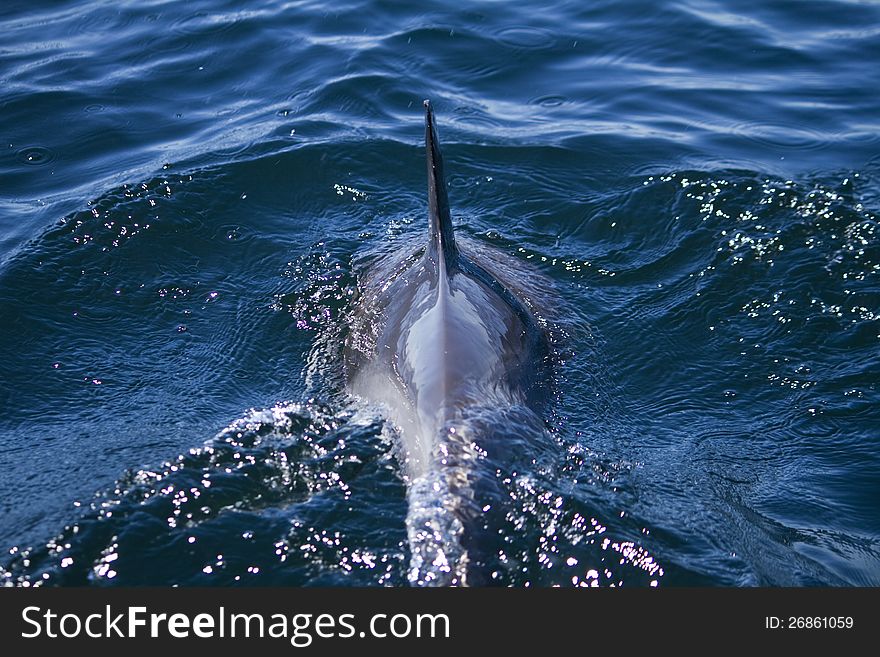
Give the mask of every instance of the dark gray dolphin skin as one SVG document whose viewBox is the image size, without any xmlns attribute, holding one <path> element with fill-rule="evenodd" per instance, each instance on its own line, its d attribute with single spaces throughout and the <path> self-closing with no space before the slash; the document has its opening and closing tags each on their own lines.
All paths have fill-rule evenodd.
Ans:
<svg viewBox="0 0 880 657">
<path fill-rule="evenodd" d="M 506 412 L 538 408 L 544 397 L 550 350 L 546 333 L 524 298 L 492 270 L 485 246 L 467 249 L 456 243 L 431 102 L 425 101 L 429 225 L 427 243 L 394 259 L 359 281 L 359 301 L 345 346 L 346 376 L 351 393 L 380 407 L 396 429 L 400 456 L 408 487 L 408 531 L 411 553 L 409 580 L 416 585 L 468 585 L 485 581 L 469 545 L 476 545 L 480 511 L 484 506 L 475 472 L 486 450 L 486 418 L 513 417 Z M 492 445 L 490 449 L 505 449 L 505 445 Z"/>
</svg>

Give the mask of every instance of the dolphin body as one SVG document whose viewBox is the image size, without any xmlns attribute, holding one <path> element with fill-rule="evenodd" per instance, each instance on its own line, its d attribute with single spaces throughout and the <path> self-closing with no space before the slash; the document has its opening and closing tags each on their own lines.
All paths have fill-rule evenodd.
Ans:
<svg viewBox="0 0 880 657">
<path fill-rule="evenodd" d="M 432 105 L 425 100 L 429 222 L 427 243 L 377 268 L 359 282 L 359 300 L 345 344 L 345 370 L 349 390 L 356 396 L 381 406 L 396 429 L 398 451 L 407 483 L 408 512 L 407 524 L 410 552 L 409 581 L 418 585 L 470 585 L 485 583 L 488 557 L 479 553 L 480 516 L 499 496 L 491 456 L 517 448 L 516 433 L 544 427 L 536 413 L 546 397 L 545 385 L 550 353 L 548 334 L 516 287 L 496 256 L 492 257 L 485 246 L 463 250 L 455 240 Z M 513 438 L 498 428 L 502 426 L 513 427 Z"/>
</svg>

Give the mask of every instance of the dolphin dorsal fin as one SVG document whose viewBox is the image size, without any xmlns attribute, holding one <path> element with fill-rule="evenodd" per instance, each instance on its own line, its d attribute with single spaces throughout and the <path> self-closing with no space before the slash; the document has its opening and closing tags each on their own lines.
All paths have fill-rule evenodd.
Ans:
<svg viewBox="0 0 880 657">
<path fill-rule="evenodd" d="M 454 268 L 458 252 L 455 242 L 442 159 L 432 106 L 429 100 L 423 102 L 425 109 L 427 174 L 428 178 L 429 230 L 428 254 L 442 257 L 447 271 Z"/>
</svg>

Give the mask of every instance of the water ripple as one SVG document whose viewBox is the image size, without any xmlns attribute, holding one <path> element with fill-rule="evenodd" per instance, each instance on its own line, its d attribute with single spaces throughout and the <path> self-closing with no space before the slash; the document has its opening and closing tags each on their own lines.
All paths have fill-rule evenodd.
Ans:
<svg viewBox="0 0 880 657">
<path fill-rule="evenodd" d="M 496 33 L 496 38 L 502 43 L 509 46 L 520 49 L 540 49 L 549 48 L 553 46 L 555 42 L 554 36 L 548 30 L 527 26 L 515 26 L 504 28 Z"/>
<path fill-rule="evenodd" d="M 19 150 L 16 154 L 17 159 L 22 163 L 31 166 L 42 166 L 52 163 L 56 158 L 55 153 L 49 148 L 42 146 L 31 146 Z"/>
</svg>

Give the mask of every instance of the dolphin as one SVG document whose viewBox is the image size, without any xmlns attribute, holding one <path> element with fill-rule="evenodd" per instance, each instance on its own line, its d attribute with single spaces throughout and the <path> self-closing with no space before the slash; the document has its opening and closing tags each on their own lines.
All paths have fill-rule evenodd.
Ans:
<svg viewBox="0 0 880 657">
<path fill-rule="evenodd" d="M 516 282 L 516 272 L 504 258 L 484 245 L 458 244 L 452 222 L 443 163 L 431 102 L 424 100 L 428 204 L 428 235 L 413 250 L 403 250 L 360 278 L 356 305 L 344 346 L 344 371 L 350 393 L 378 407 L 394 427 L 398 455 L 407 485 L 408 514 L 406 520 L 410 552 L 409 581 L 415 585 L 472 585 L 486 582 L 486 556 L 479 554 L 480 515 L 489 505 L 495 471 L 488 467 L 492 455 L 516 448 L 516 439 L 505 439 L 497 427 L 508 425 L 519 431 L 541 431 L 540 410 L 546 397 L 551 351 L 548 331 L 532 307 L 532 302 Z"/>
</svg>

